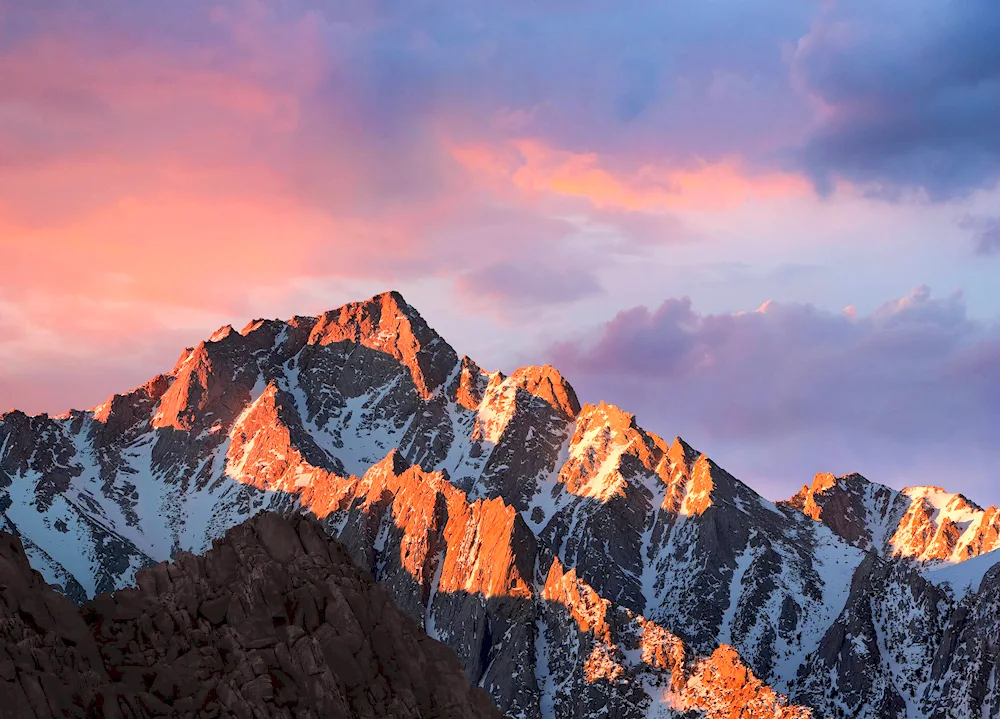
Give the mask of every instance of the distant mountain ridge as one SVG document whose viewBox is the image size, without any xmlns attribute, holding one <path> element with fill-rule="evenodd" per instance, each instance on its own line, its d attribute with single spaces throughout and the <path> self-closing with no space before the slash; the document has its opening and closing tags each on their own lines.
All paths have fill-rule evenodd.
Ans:
<svg viewBox="0 0 1000 719">
<path fill-rule="evenodd" d="M 822 476 L 786 503 L 769 502 L 679 438 L 669 442 L 640 428 L 634 416 L 608 404 L 581 406 L 570 384 L 552 367 L 525 367 L 508 376 L 486 372 L 454 351 L 398 293 L 387 293 L 311 318 L 251 321 L 240 333 L 228 326 L 182 356 L 173 370 L 92 410 L 55 418 L 12 412 L 0 418 L 0 506 L 3 528 L 20 536 L 31 562 L 76 600 L 132 583 L 137 571 L 181 551 L 204 552 L 214 538 L 263 509 L 289 514 L 311 511 L 392 594 L 396 604 L 430 634 L 455 650 L 469 678 L 487 690 L 501 710 L 510 717 L 731 715 L 737 709 L 752 717 L 815 709 L 817 716 L 902 717 L 947 716 L 956 706 L 1000 713 L 991 614 L 998 577 L 985 569 L 979 590 L 958 597 L 926 569 L 989 551 L 994 512 L 933 493 L 903 494 L 856 476 Z M 696 687 L 706 696 L 728 696 L 720 705 L 698 705 Z M 604 605 L 602 622 L 587 618 Z"/>
<path fill-rule="evenodd" d="M 929 567 L 949 563 L 957 563 L 1000 548 L 1000 508 L 994 506 L 984 509 L 965 497 L 934 486 L 912 486 L 899 491 L 870 481 L 857 473 L 836 478 L 831 474 L 818 474 L 811 485 L 805 486 L 787 502 L 814 519 L 821 521 L 846 540 L 864 549 L 871 549 L 883 556 L 904 558 Z"/>
</svg>

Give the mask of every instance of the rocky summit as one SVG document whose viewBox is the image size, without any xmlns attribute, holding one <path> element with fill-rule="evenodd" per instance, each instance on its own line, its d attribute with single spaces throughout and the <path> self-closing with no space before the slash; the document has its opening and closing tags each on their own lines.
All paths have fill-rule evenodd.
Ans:
<svg viewBox="0 0 1000 719">
<path fill-rule="evenodd" d="M 56 674 L 69 661 L 90 688 L 126 681 L 129 696 L 153 697 L 142 708 L 205 700 L 181 693 L 189 677 L 212 677 L 216 706 L 279 712 L 280 687 L 293 686 L 311 701 L 348 702 L 350 680 L 381 688 L 365 688 L 369 708 L 474 705 L 476 696 L 447 678 L 443 687 L 414 688 L 427 675 L 407 669 L 405 684 L 385 689 L 370 663 L 348 677 L 322 652 L 345 613 L 331 616 L 342 582 L 312 577 L 320 531 L 338 540 L 408 619 L 391 626 L 392 638 L 448 663 L 410 630 L 417 626 L 454 653 L 467 681 L 481 687 L 506 717 L 990 717 L 1000 715 L 998 512 L 932 486 L 898 491 L 857 476 L 822 475 L 788 501 L 771 503 L 679 437 L 668 441 L 640 427 L 634 415 L 608 404 L 583 405 L 555 367 L 523 367 L 510 375 L 482 370 L 471 358 L 459 356 L 397 292 L 353 303 L 315 318 L 253 321 L 240 331 L 227 327 L 182 353 L 174 369 L 89 411 L 55 417 L 11 412 L 0 417 L 0 528 L 18 537 L 31 564 L 84 611 L 74 622 L 79 637 L 94 636 L 94 644 L 19 625 L 17 678 Z M 220 599 L 212 562 L 220 562 L 234 534 L 225 532 L 263 511 L 316 518 L 295 528 L 302 558 L 293 558 L 288 581 L 248 568 L 253 580 L 235 594 L 262 592 L 260 598 Z M 271 547 L 258 517 L 234 532 L 261 539 L 252 546 L 274 558 L 290 556 L 283 540 Z M 281 665 L 278 648 L 305 643 L 295 675 Z M 207 651 L 175 655 L 168 637 L 195 622 L 184 641 Z M 367 625 L 349 601 L 373 651 L 379 626 Z M 391 606 L 378 588 L 365 589 L 365 602 Z M 162 680 L 157 661 L 174 666 Z M 221 563 L 239 575 L 239 560 Z"/>
</svg>

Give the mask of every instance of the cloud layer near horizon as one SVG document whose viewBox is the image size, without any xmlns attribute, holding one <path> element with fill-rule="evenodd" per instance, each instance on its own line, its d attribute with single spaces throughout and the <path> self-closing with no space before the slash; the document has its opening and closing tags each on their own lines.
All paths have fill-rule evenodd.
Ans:
<svg viewBox="0 0 1000 719">
<path fill-rule="evenodd" d="M 966 482 L 963 488 L 982 501 L 1000 501 L 995 485 L 1000 450 L 1000 324 L 969 319 L 960 294 L 936 299 L 926 287 L 918 287 L 905 297 L 888 302 L 867 315 L 850 308 L 840 313 L 825 312 L 807 304 L 767 303 L 753 313 L 699 314 L 688 299 L 668 299 L 657 308 L 637 307 L 624 310 L 586 339 L 553 344 L 550 354 L 585 399 L 604 398 L 636 413 L 642 425 L 716 448 L 716 453 L 740 458 L 740 469 L 753 475 L 758 484 L 781 486 L 804 482 L 816 471 L 861 471 L 873 479 L 894 483 L 920 483 L 935 475 L 943 483 Z"/>
</svg>

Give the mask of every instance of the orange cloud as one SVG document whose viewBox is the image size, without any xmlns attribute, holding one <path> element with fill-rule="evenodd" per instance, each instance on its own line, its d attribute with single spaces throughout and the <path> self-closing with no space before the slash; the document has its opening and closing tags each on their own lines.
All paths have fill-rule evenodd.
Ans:
<svg viewBox="0 0 1000 719">
<path fill-rule="evenodd" d="M 289 301 L 309 294 L 302 287 L 377 284 L 377 289 L 426 281 L 460 293 L 473 277 L 495 289 L 511 286 L 520 298 L 547 304 L 589 296 L 601 286 L 597 272 L 622 245 L 653 244 L 677 232 L 668 215 L 677 209 L 710 209 L 800 190 L 783 176 L 749 176 L 736 161 L 684 171 L 654 166 L 622 167 L 606 156 L 568 152 L 536 140 L 498 140 L 527 122 L 515 109 L 498 125 L 470 123 L 459 108 L 431 103 L 402 106 L 411 115 L 382 132 L 383 100 L 391 92 L 349 73 L 350 49 L 329 42 L 322 19 L 309 13 L 294 21 L 272 18 L 266 5 L 250 2 L 235 9 L 206 10 L 199 26 L 227 36 L 223 44 L 175 43 L 166 33 L 150 44 L 116 34 L 112 28 L 58 26 L 0 49 L 0 371 L 0 409 L 12 387 L 28 385 L 33 367 L 45 363 L 107 368 L 107 378 L 117 377 L 129 346 L 162 343 L 157 368 L 170 365 L 181 342 L 196 341 L 220 322 L 242 322 L 248 315 L 322 311 L 328 307 Z M 591 247 L 571 244 L 580 231 L 592 231 Z M 101 401 L 88 390 L 86 400 L 67 394 L 73 404 Z"/>
<path fill-rule="evenodd" d="M 452 147 L 453 158 L 481 182 L 494 186 L 504 182 L 529 195 L 548 194 L 585 199 L 595 208 L 641 212 L 660 211 L 722 211 L 736 208 L 751 200 L 805 196 L 812 192 L 809 183 L 797 175 L 782 173 L 750 174 L 738 159 L 703 164 L 693 169 L 644 164 L 634 168 L 613 168 L 608 159 L 594 153 L 576 153 L 558 149 L 536 139 L 521 139 L 499 146 L 476 144 Z"/>
</svg>

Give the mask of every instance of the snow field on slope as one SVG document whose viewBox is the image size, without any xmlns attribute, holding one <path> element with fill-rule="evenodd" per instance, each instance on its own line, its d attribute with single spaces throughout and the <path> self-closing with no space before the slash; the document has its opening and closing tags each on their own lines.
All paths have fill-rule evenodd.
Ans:
<svg viewBox="0 0 1000 719">
<path fill-rule="evenodd" d="M 983 578 L 990 569 L 1000 562 L 1000 548 L 964 561 L 958 564 L 937 568 L 922 572 L 922 576 L 929 581 L 937 585 L 948 588 L 955 600 L 959 601 L 969 594 L 978 592 Z"/>
</svg>

